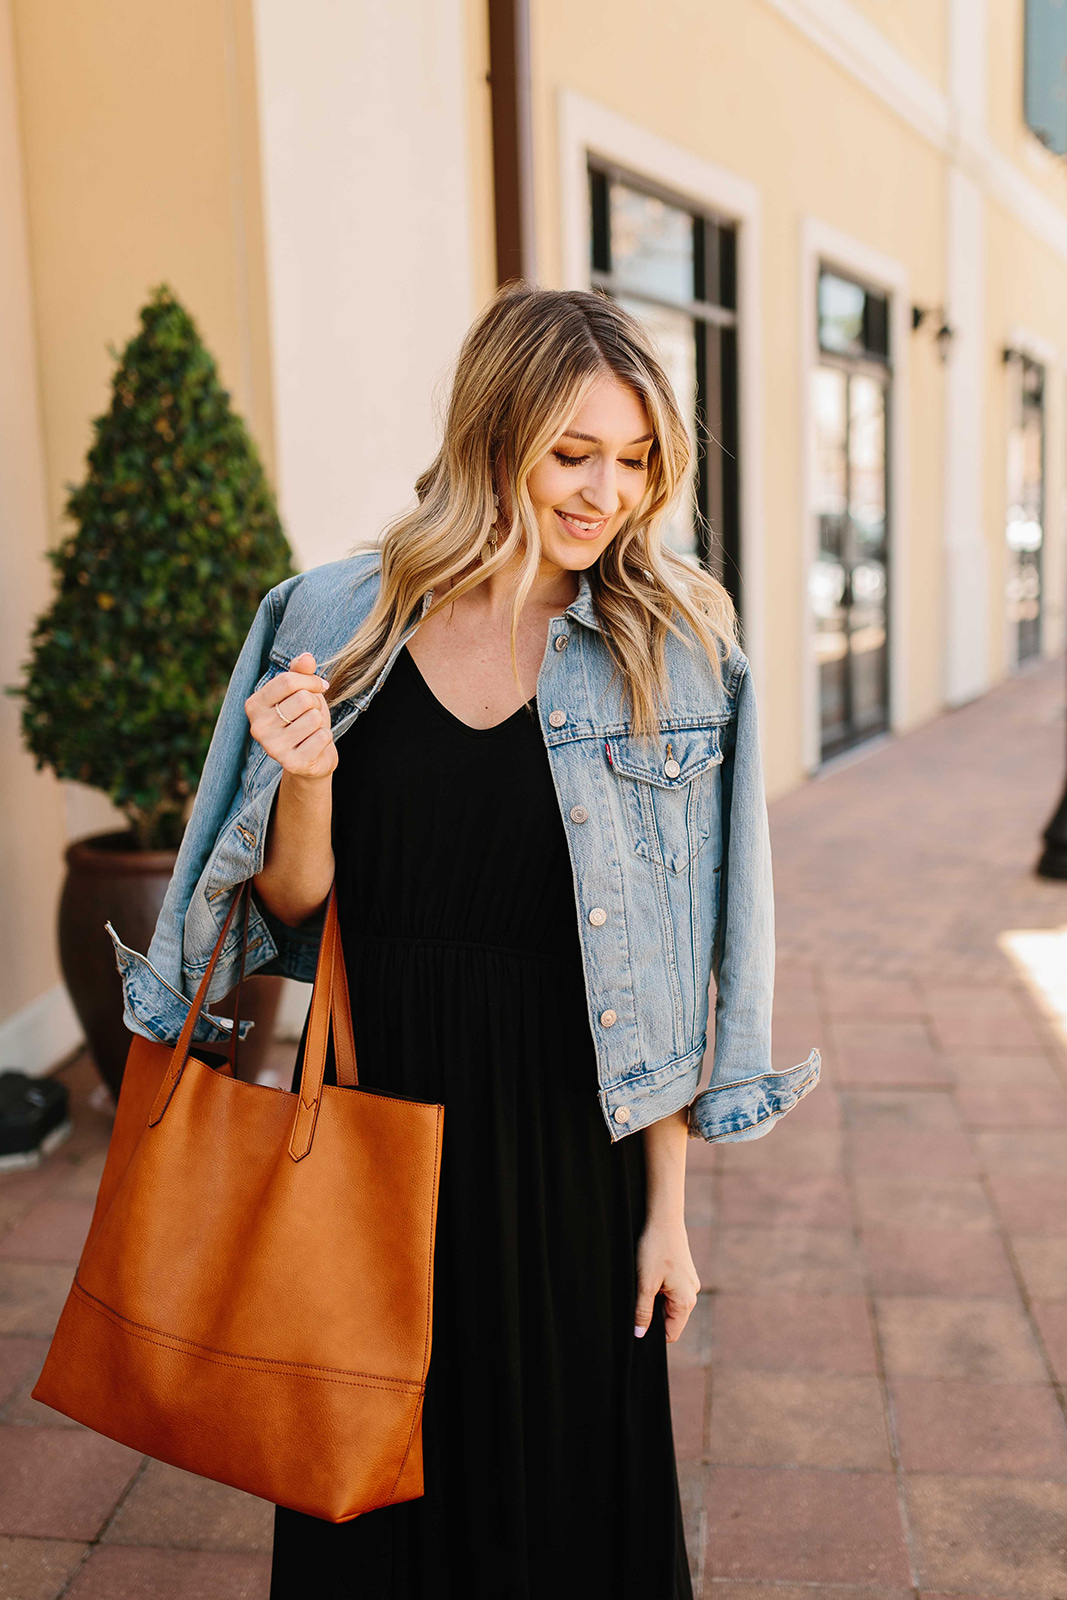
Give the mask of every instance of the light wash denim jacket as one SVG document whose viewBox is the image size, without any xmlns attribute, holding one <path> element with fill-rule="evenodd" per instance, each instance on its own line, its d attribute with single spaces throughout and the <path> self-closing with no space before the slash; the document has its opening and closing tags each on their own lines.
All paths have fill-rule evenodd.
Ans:
<svg viewBox="0 0 1067 1600">
<path fill-rule="evenodd" d="M 719 1142 L 757 1138 L 815 1086 L 821 1069 L 817 1049 L 799 1066 L 775 1072 L 770 1054 L 774 946 L 771 865 L 753 689 L 745 656 L 732 648 L 719 683 L 702 649 L 667 638 L 670 706 L 653 738 L 636 737 L 583 573 L 577 599 L 552 621 L 537 684 L 537 708 L 570 852 L 601 1110 L 615 1140 L 688 1106 L 690 1134 Z M 367 551 L 288 579 L 265 595 L 234 670 L 147 958 L 124 946 L 112 929 L 130 1029 L 170 1042 L 180 1031 L 237 886 L 260 870 L 280 767 L 250 736 L 243 701 L 305 650 L 320 664 L 347 642 L 372 605 L 378 586 L 378 554 Z M 253 901 L 247 970 L 313 980 L 321 918 L 290 929 Z M 208 1001 L 220 999 L 236 984 L 240 931 L 235 920 L 211 983 Z M 400 645 L 374 684 L 332 710 L 334 738 L 341 738 L 383 685 Z M 714 1063 L 708 1088 L 698 1094 L 713 974 L 717 984 Z M 223 1039 L 229 1026 L 202 1012 L 194 1037 L 206 1041 Z"/>
</svg>

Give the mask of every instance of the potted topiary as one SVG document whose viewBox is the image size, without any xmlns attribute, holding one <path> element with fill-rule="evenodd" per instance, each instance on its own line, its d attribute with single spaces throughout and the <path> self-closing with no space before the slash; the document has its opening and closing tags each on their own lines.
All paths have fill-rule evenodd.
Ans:
<svg viewBox="0 0 1067 1600">
<path fill-rule="evenodd" d="M 85 482 L 71 491 L 66 507 L 75 529 L 50 556 L 58 577 L 54 604 L 35 626 L 25 683 L 10 691 L 23 697 L 23 735 L 39 766 L 104 791 L 129 820 L 127 829 L 77 841 L 67 849 L 68 872 L 60 907 L 59 936 L 62 971 L 100 1072 L 117 1096 L 129 1040 L 121 1019 L 121 989 L 104 920 L 111 919 L 125 942 L 144 951 L 151 936 L 230 672 L 262 594 L 293 571 L 290 552 L 260 458 L 189 315 L 166 286 L 158 288 L 141 314 L 141 328 L 117 361 L 110 409 L 96 421 Z M 244 1015 L 260 1013 L 251 1037 L 261 1054 L 269 1042 L 280 979 L 253 978 Z"/>
</svg>

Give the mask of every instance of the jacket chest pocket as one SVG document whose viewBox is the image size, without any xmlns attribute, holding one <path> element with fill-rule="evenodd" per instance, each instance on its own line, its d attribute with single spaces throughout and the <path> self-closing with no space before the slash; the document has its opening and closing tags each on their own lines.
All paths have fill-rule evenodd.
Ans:
<svg viewBox="0 0 1067 1600">
<path fill-rule="evenodd" d="M 684 870 L 709 839 L 717 811 L 717 770 L 723 759 L 720 729 L 714 726 L 684 729 L 663 729 L 648 738 L 630 734 L 608 736 L 605 751 L 618 785 L 618 792 L 632 836 L 636 855 L 675 874 Z"/>
</svg>

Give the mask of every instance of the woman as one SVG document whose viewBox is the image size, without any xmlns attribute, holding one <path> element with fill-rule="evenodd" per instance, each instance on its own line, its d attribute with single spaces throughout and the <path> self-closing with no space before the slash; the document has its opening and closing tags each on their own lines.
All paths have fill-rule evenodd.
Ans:
<svg viewBox="0 0 1067 1600">
<path fill-rule="evenodd" d="M 418 483 L 418 508 L 395 521 L 378 549 L 288 581 L 266 597 L 232 680 L 148 962 L 119 946 L 131 1026 L 168 1038 L 212 947 L 235 885 L 254 878 L 250 967 L 311 977 L 323 903 L 335 882 L 362 1084 L 443 1103 L 446 1111 L 435 1265 L 433 1344 L 423 1423 L 425 1495 L 337 1525 L 278 1509 L 271 1597 L 536 1600 L 549 1593 L 670 1600 L 691 1596 L 671 1438 L 665 1348 L 681 1334 L 699 1291 L 682 1216 L 686 1136 L 733 1140 L 760 1136 L 818 1080 L 818 1057 L 777 1075 L 768 1061 L 773 945 L 769 854 L 751 688 L 723 588 L 661 544 L 663 514 L 688 481 L 689 445 L 669 384 L 640 326 L 605 296 L 514 287 L 502 291 L 473 326 L 460 352 L 441 451 Z M 713 970 L 718 984 L 715 1060 L 710 1087 L 696 1098 Z M 213 992 L 233 987 L 236 949 L 230 944 Z M 203 1017 L 196 1037 L 219 1038 L 220 1023 Z"/>
</svg>

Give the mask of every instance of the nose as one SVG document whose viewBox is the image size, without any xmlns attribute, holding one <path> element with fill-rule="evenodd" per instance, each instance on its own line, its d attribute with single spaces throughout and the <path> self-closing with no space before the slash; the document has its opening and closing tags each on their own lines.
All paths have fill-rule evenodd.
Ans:
<svg viewBox="0 0 1067 1600">
<path fill-rule="evenodd" d="M 583 498 L 600 516 L 611 516 L 617 511 L 620 504 L 615 463 L 607 459 L 598 465 L 582 489 Z"/>
</svg>

